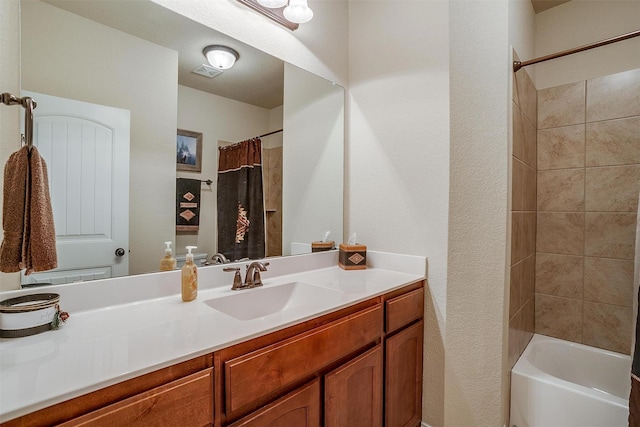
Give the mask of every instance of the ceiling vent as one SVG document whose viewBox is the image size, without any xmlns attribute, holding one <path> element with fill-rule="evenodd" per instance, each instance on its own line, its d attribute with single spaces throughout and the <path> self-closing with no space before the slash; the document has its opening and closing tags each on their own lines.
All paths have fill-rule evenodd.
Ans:
<svg viewBox="0 0 640 427">
<path fill-rule="evenodd" d="M 218 69 L 214 67 L 208 65 L 202 64 L 202 65 L 192 71 L 193 73 L 209 78 L 213 78 L 223 73 L 223 70 Z"/>
</svg>

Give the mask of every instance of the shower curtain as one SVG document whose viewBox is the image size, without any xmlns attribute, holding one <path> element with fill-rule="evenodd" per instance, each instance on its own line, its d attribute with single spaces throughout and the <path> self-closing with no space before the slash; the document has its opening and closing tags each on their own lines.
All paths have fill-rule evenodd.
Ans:
<svg viewBox="0 0 640 427">
<path fill-rule="evenodd" d="M 219 162 L 217 188 L 218 229 L 218 251 L 231 260 L 237 260 L 245 258 L 254 259 L 265 258 L 265 222 L 262 172 L 261 159 L 261 141 L 258 137 L 233 145 L 219 148 Z"/>
</svg>

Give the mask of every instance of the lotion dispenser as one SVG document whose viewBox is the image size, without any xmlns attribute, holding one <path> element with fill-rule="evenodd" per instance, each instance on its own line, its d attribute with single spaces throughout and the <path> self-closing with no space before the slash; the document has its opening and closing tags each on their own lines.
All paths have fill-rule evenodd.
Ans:
<svg viewBox="0 0 640 427">
<path fill-rule="evenodd" d="M 171 247 L 172 241 L 168 241 L 164 242 L 166 246 L 165 251 L 165 256 L 161 259 L 160 266 L 160 271 L 171 271 L 176 269 L 176 260 L 173 256 Z"/>
<path fill-rule="evenodd" d="M 193 261 L 193 255 L 191 250 L 196 248 L 196 246 L 186 246 L 187 251 L 185 264 L 182 268 L 182 300 L 185 302 L 191 301 L 196 299 L 197 295 L 198 280 L 197 275 L 197 268 Z"/>
</svg>

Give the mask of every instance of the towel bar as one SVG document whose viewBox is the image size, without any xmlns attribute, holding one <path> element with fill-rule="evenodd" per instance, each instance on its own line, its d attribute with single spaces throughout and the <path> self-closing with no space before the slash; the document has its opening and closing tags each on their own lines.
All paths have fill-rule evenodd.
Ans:
<svg viewBox="0 0 640 427">
<path fill-rule="evenodd" d="M 24 135 L 25 139 L 25 144 L 31 149 L 33 142 L 33 111 L 37 105 L 36 101 L 29 97 L 19 98 L 9 93 L 2 93 L 0 96 L 0 101 L 6 105 L 20 105 L 25 108 L 25 131 Z"/>
</svg>

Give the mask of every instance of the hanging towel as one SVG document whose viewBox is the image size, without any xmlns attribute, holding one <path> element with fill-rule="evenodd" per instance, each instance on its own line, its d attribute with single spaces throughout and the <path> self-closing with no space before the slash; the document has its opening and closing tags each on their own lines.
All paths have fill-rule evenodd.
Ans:
<svg viewBox="0 0 640 427">
<path fill-rule="evenodd" d="M 57 265 L 57 260 L 55 231 L 50 196 L 46 163 L 34 146 L 30 149 L 25 146 L 11 155 L 5 166 L 4 176 L 3 211 L 3 226 L 4 236 L 0 252 L 0 272 L 17 272 L 24 269 L 26 275 L 37 272 L 55 269 Z"/>
<path fill-rule="evenodd" d="M 177 178 L 176 189 L 176 231 L 198 231 L 199 228 L 201 188 L 202 182 L 198 179 Z"/>
</svg>

